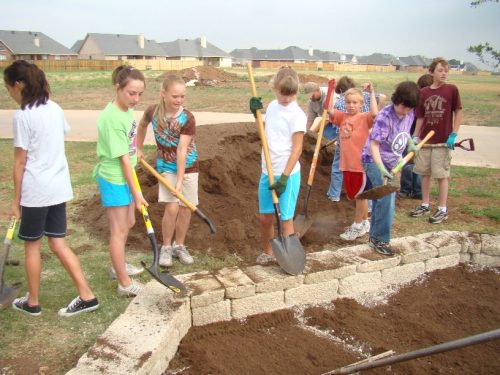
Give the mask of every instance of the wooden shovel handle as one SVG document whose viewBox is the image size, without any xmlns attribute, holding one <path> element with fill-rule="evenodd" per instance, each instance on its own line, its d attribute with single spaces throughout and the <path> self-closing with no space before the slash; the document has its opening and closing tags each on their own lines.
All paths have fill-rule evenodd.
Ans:
<svg viewBox="0 0 500 375">
<path fill-rule="evenodd" d="M 410 152 L 391 170 L 392 174 L 395 174 L 400 171 L 405 164 L 410 160 L 411 160 L 414 155 L 414 152 Z M 416 147 L 419 149 L 423 148 L 422 147 L 435 133 L 432 129 L 426 136 L 425 138 L 420 141 Z"/>
<path fill-rule="evenodd" d="M 269 182 L 270 186 L 274 184 L 274 178 L 270 156 L 263 123 L 261 111 L 258 108 L 256 111 L 256 117 L 258 128 L 259 134 L 261 141 L 265 159 Z M 257 93 L 251 64 L 249 62 L 247 65 L 247 69 L 252 91 L 252 96 L 256 97 Z M 279 203 L 278 197 L 275 190 L 271 190 L 273 202 L 275 204 Z"/>
</svg>

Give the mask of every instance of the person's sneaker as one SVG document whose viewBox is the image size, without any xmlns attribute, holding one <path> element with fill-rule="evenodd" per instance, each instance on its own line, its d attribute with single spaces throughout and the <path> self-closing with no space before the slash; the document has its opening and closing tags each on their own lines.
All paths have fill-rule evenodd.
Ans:
<svg viewBox="0 0 500 375">
<path fill-rule="evenodd" d="M 12 303 L 12 308 L 16 310 L 20 311 L 28 315 L 34 316 L 38 316 L 41 315 L 41 309 L 40 305 L 32 306 L 31 307 L 28 303 L 29 294 L 26 294 L 26 296 L 14 299 Z"/>
<path fill-rule="evenodd" d="M 331 195 L 327 193 L 327 195 L 326 193 L 328 199 L 333 202 L 338 202 L 340 201 L 340 197 L 336 197 Z"/>
<path fill-rule="evenodd" d="M 144 268 L 142 267 L 136 267 L 130 264 L 126 263 L 125 265 L 128 276 L 136 276 L 140 274 L 144 271 Z M 113 267 L 114 266 L 111 266 L 110 271 L 110 276 L 112 279 L 116 279 L 116 273 Z"/>
<path fill-rule="evenodd" d="M 186 264 L 191 264 L 194 262 L 193 258 L 189 253 L 186 246 L 184 245 L 176 245 L 174 246 L 173 247 L 172 254 L 173 256 L 178 258 L 181 263 Z"/>
<path fill-rule="evenodd" d="M 257 264 L 262 265 L 267 265 L 271 263 L 276 262 L 276 258 L 272 255 L 268 255 L 267 253 L 263 252 L 257 257 L 256 262 Z"/>
<path fill-rule="evenodd" d="M 398 197 L 401 198 L 411 198 L 411 193 L 404 192 L 402 191 L 398 191 L 397 194 Z"/>
<path fill-rule="evenodd" d="M 138 295 L 141 291 L 143 287 L 142 284 L 138 283 L 139 282 L 132 281 L 132 282 L 129 286 L 125 287 L 124 287 L 119 284 L 117 288 L 117 291 L 120 296 L 130 297 L 134 297 Z"/>
<path fill-rule="evenodd" d="M 394 256 L 395 254 L 393 250 L 391 248 L 389 244 L 383 241 L 375 239 L 376 238 L 370 238 L 369 241 L 369 246 L 373 248 L 376 252 L 382 255 L 389 256 Z"/>
<path fill-rule="evenodd" d="M 370 222 L 369 220 L 363 220 L 362 225 L 364 233 L 369 233 L 371 227 Z"/>
<path fill-rule="evenodd" d="M 438 224 L 448 219 L 448 215 L 447 211 L 444 211 L 440 209 L 437 209 L 435 213 L 430 217 L 429 218 L 429 222 L 433 224 Z"/>
<path fill-rule="evenodd" d="M 417 217 L 421 216 L 425 214 L 429 214 L 430 212 L 430 210 L 428 206 L 419 205 L 410 212 L 409 215 L 412 217 Z"/>
<path fill-rule="evenodd" d="M 364 228 L 362 223 L 358 227 L 358 225 L 354 223 L 351 226 L 347 227 L 345 232 L 341 234 L 340 233 L 340 238 L 344 240 L 351 241 L 355 240 L 357 238 L 362 236 L 367 233 Z"/>
<path fill-rule="evenodd" d="M 76 315 L 85 312 L 90 312 L 96 310 L 99 306 L 97 298 L 95 298 L 88 300 L 83 300 L 78 296 L 72 300 L 68 305 L 68 306 L 59 310 L 58 315 L 64 317 L 68 317 Z"/>
<path fill-rule="evenodd" d="M 160 266 L 168 267 L 172 266 L 172 246 L 167 246 L 163 245 L 160 250 L 160 254 L 159 263 Z"/>
</svg>

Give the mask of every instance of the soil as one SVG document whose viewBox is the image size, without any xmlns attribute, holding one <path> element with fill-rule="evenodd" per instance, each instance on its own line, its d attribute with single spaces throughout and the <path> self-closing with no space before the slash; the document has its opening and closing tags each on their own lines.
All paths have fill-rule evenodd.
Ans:
<svg viewBox="0 0 500 375">
<path fill-rule="evenodd" d="M 236 74 L 232 74 L 224 71 L 224 70 L 209 66 L 200 66 L 198 67 L 189 68 L 177 71 L 170 71 L 165 73 L 161 75 L 156 79 L 159 81 L 163 81 L 163 78 L 167 75 L 174 74 L 178 75 L 183 78 L 187 82 L 193 80 L 198 80 L 197 84 L 204 86 L 213 86 L 220 83 L 228 82 L 232 82 L 239 81 Z"/>
<path fill-rule="evenodd" d="M 221 374 L 323 374 L 374 355 L 392 350 L 399 354 L 497 329 L 500 325 L 500 273 L 491 270 L 475 271 L 466 267 L 457 268 L 436 271 L 405 287 L 375 306 L 361 304 L 351 299 L 339 299 L 326 306 L 309 307 L 302 310 L 284 310 L 250 317 L 243 321 L 234 320 L 200 327 L 192 327 L 181 342 L 179 349 L 165 374 Z M 366 374 L 500 374 L 500 341 L 485 343 L 367 371 Z"/>
</svg>

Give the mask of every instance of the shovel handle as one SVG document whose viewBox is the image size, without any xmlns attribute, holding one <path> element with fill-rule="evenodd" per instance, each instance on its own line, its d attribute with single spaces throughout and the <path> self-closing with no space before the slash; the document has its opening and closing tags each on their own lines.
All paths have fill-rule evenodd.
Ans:
<svg viewBox="0 0 500 375">
<path fill-rule="evenodd" d="M 147 231 L 148 234 L 154 234 L 154 230 L 150 219 L 148 211 L 145 205 L 141 205 L 141 212 Z M 142 194 L 142 192 L 137 176 L 135 169 L 132 169 L 133 175 L 134 183 L 138 191 Z"/>
<path fill-rule="evenodd" d="M 395 174 L 400 171 L 405 164 L 414 157 L 414 152 L 410 152 L 402 159 L 401 159 L 399 163 L 392 169 L 391 174 Z M 427 141 L 433 136 L 435 132 L 432 129 L 416 146 L 419 151 Z"/>
<path fill-rule="evenodd" d="M 9 224 L 6 235 L 4 240 L 4 244 L 9 246 L 12 240 L 16 225 L 17 221 L 16 217 L 14 216 L 12 216 L 10 221 Z"/>
</svg>

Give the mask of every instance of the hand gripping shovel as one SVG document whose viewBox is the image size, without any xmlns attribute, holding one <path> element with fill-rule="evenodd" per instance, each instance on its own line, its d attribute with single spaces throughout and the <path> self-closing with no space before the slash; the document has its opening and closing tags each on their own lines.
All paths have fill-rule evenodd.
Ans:
<svg viewBox="0 0 500 375">
<path fill-rule="evenodd" d="M 329 103 L 335 86 L 335 80 L 333 79 L 328 81 L 328 88 L 324 104 L 323 112 L 318 133 L 317 140 L 308 178 L 304 204 L 302 213 L 297 215 L 294 221 L 294 227 L 300 239 L 312 225 L 312 219 L 308 217 L 307 213 L 308 203 L 310 195 L 320 149 L 325 124 L 328 112 Z"/>
<path fill-rule="evenodd" d="M 177 192 L 177 198 L 182 202 L 193 212 L 201 218 L 209 227 L 212 234 L 216 233 L 215 227 L 208 217 L 195 206 L 190 202 L 181 194 Z M 141 157 L 140 163 L 161 183 L 171 192 L 175 192 L 175 188 L 164 178 L 149 164 Z"/>
<path fill-rule="evenodd" d="M 3 308 L 11 305 L 11 304 L 16 297 L 19 289 L 22 283 L 17 283 L 10 287 L 6 287 L 4 284 L 4 268 L 8 261 L 8 256 L 16 224 L 16 218 L 12 216 L 7 232 L 4 242 L 4 246 L 3 251 L 0 252 L 0 308 Z"/>
<path fill-rule="evenodd" d="M 185 286 L 179 281 L 167 272 L 159 272 L 159 251 L 156 240 L 155 233 L 152 226 L 147 209 L 143 204 L 141 210 L 141 211 L 151 244 L 153 252 L 153 264 L 148 268 L 144 261 L 140 262 L 146 270 L 159 282 L 167 287 L 176 293 L 186 292 Z M 133 170 L 133 177 L 136 188 L 141 192 L 140 185 L 134 168 Z"/>
<path fill-rule="evenodd" d="M 384 179 L 384 184 L 373 188 L 369 190 L 365 191 L 357 196 L 356 195 L 356 199 L 367 199 L 372 200 L 381 198 L 386 195 L 390 194 L 398 190 L 397 186 L 391 184 L 387 184 L 387 178 Z M 406 163 L 414 156 L 414 152 L 410 152 L 403 158 L 399 162 L 391 171 L 393 175 L 399 172 Z M 416 146 L 418 149 L 422 148 L 427 141 L 433 136 L 435 132 L 431 130 L 421 142 Z"/>
<path fill-rule="evenodd" d="M 286 237 L 283 235 L 281 219 L 281 215 L 278 198 L 275 191 L 271 190 L 278 231 L 278 237 L 271 239 L 270 243 L 275 257 L 281 268 L 287 273 L 293 275 L 298 275 L 304 270 L 305 264 L 305 252 L 296 233 Z M 274 184 L 274 178 L 271 161 L 263 124 L 261 111 L 257 109 L 256 114 L 258 129 L 262 144 L 268 175 L 270 185 Z M 251 65 L 248 63 L 247 68 L 253 96 L 257 96 L 255 84 Z"/>
</svg>

